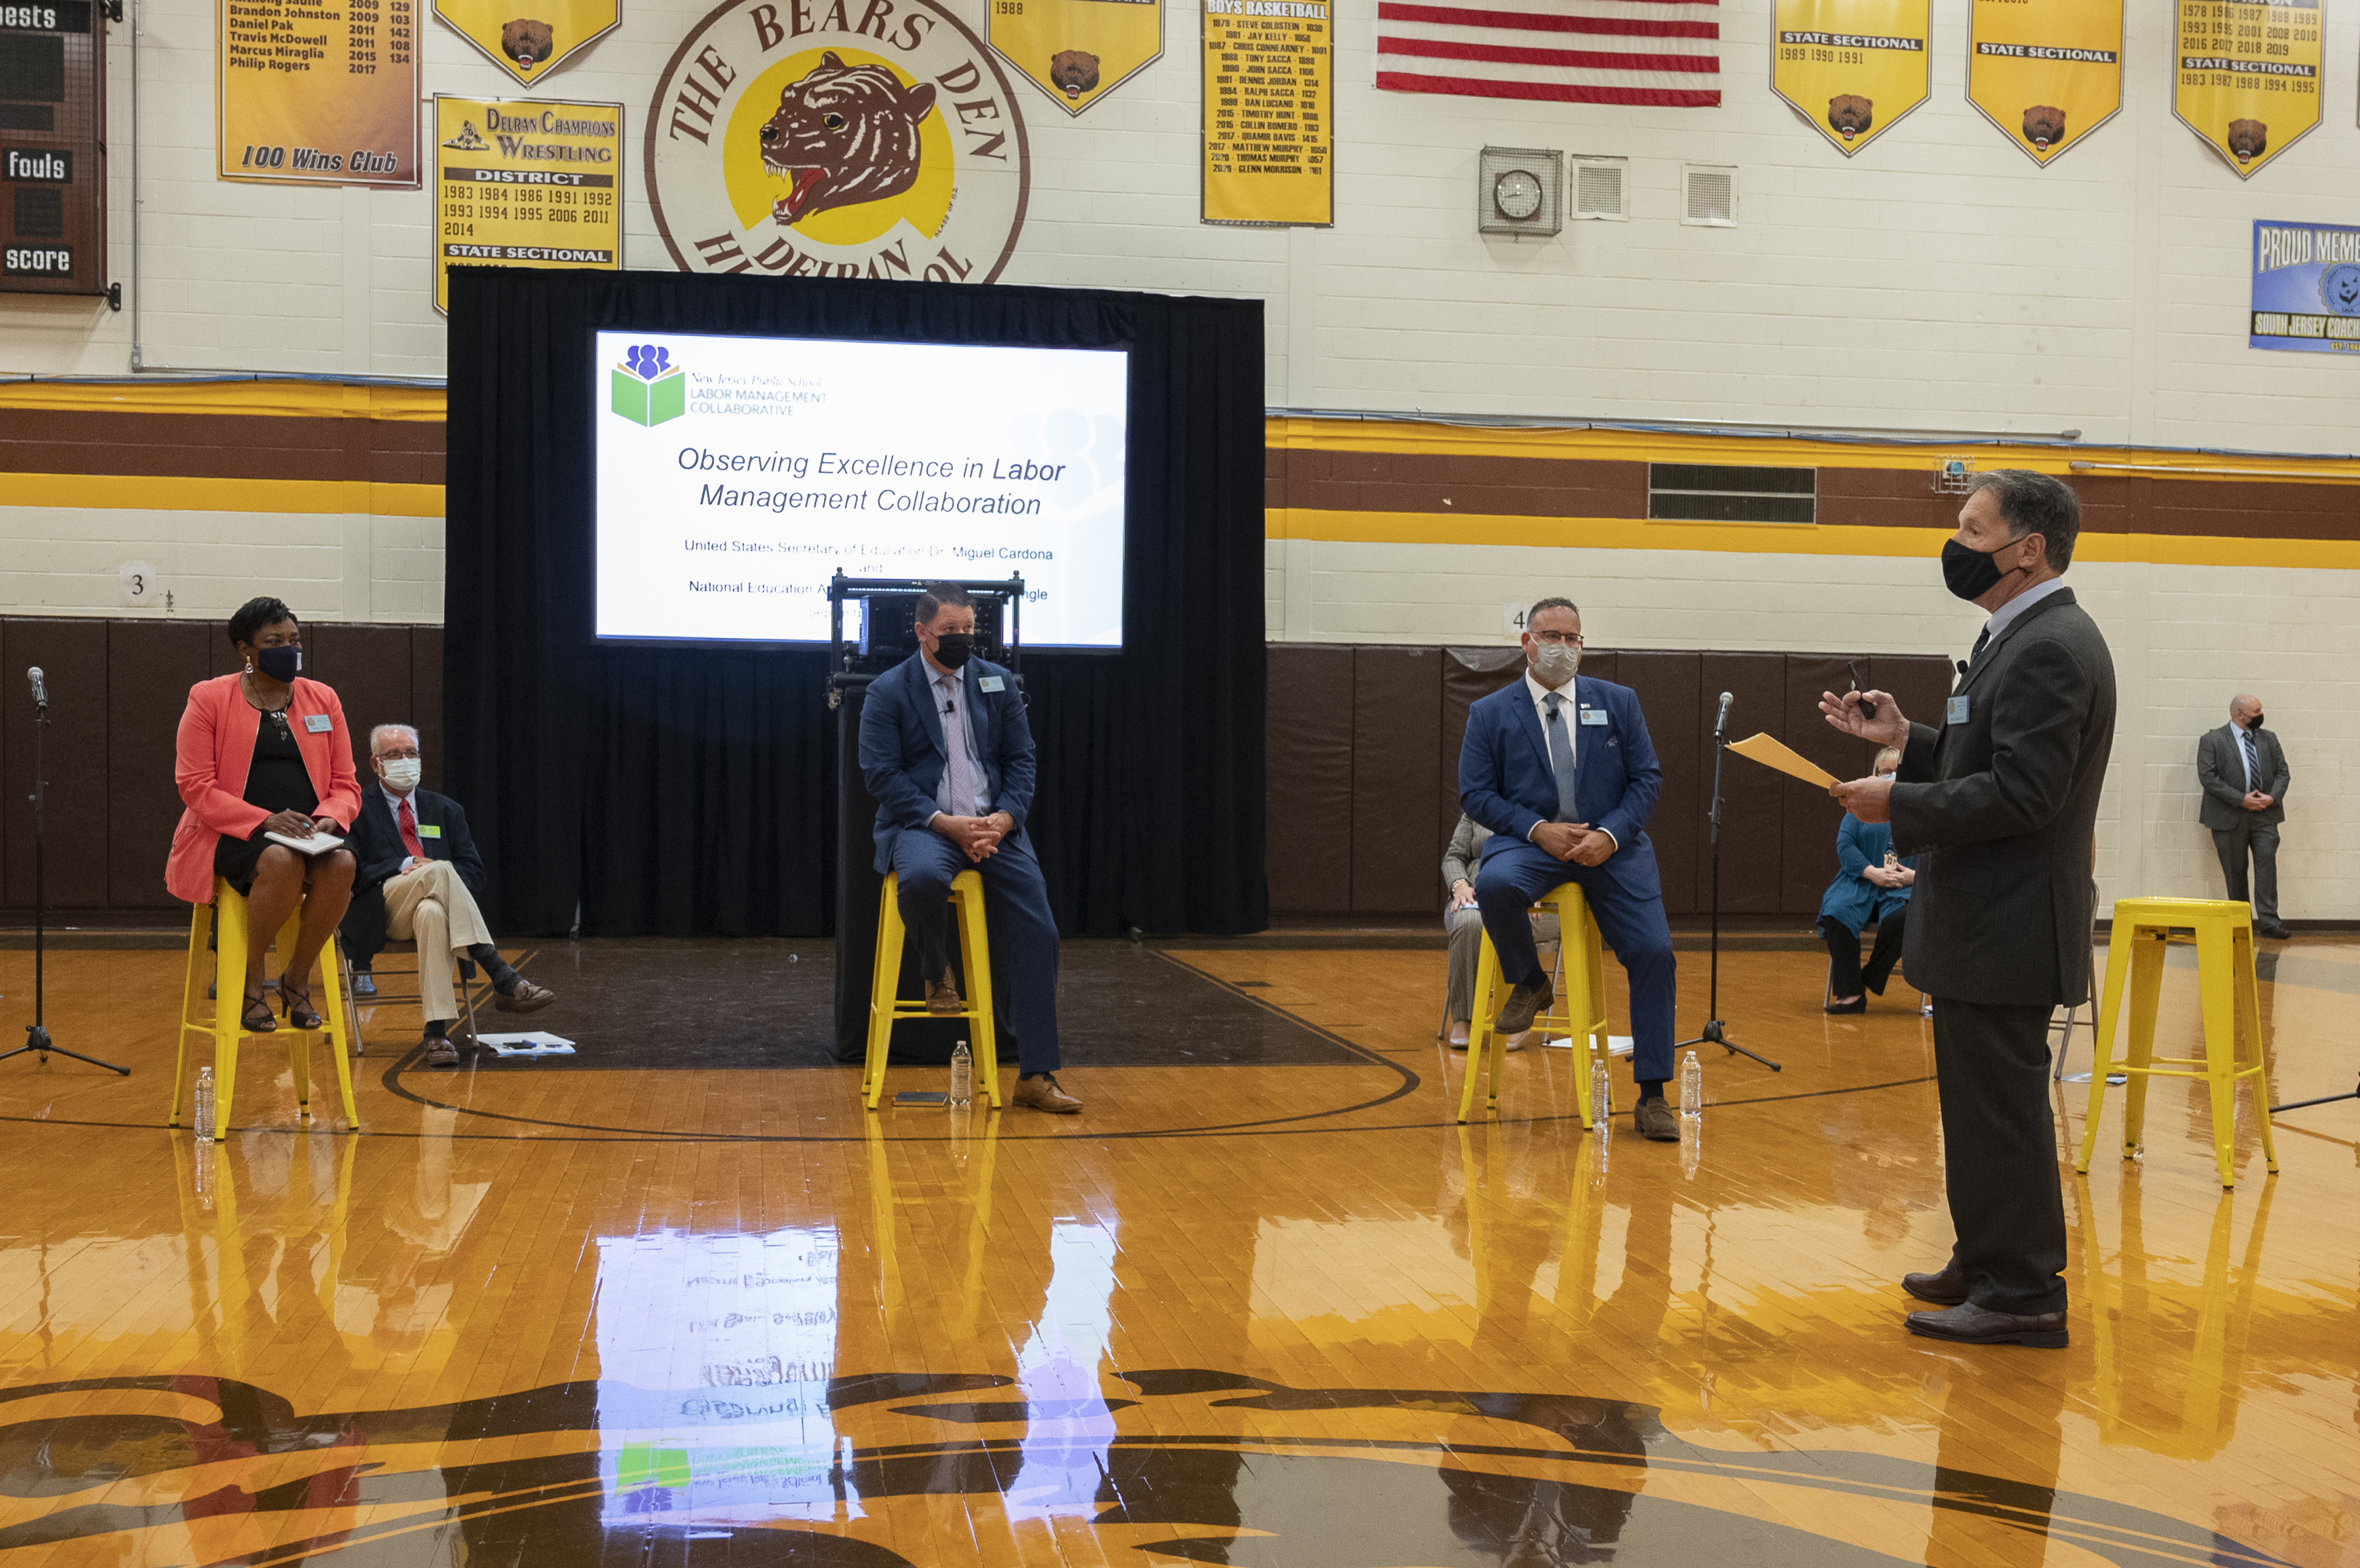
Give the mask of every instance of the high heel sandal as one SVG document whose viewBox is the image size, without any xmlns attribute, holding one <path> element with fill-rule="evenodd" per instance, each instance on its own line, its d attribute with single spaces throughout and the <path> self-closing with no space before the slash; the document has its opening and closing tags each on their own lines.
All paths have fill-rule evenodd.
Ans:
<svg viewBox="0 0 2360 1568">
<path fill-rule="evenodd" d="M 245 1002 L 241 1017 L 241 1027 L 245 1031 L 252 1033 L 273 1032 L 279 1026 L 270 1008 L 266 987 L 251 985 L 245 989 Z"/>
<path fill-rule="evenodd" d="M 291 986 L 282 975 L 277 985 L 287 1021 L 298 1029 L 315 1030 L 322 1027 L 325 1019 L 311 1010 L 309 988 Z"/>
</svg>

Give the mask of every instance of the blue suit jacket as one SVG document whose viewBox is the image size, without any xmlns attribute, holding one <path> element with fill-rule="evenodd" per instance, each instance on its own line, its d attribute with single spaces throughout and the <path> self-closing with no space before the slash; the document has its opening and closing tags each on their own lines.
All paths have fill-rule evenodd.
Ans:
<svg viewBox="0 0 2360 1568">
<path fill-rule="evenodd" d="M 1636 696 L 1629 688 L 1585 676 L 1576 676 L 1568 720 L 1575 731 L 1577 819 L 1611 833 L 1620 847 L 1600 869 L 1633 894 L 1659 896 L 1660 883 L 1655 853 L 1644 829 L 1661 790 L 1662 774 Z M 1524 841 L 1537 822 L 1558 820 L 1557 789 L 1541 724 L 1523 674 L 1513 684 L 1472 704 L 1460 758 L 1459 784 L 1462 810 L 1496 835 L 1482 847 L 1485 859 L 1512 842 Z M 1579 710 L 1604 713 L 1605 723 L 1582 723 Z"/>
<path fill-rule="evenodd" d="M 893 843 L 902 832 L 922 831 L 939 810 L 936 794 L 947 765 L 943 715 L 933 700 L 932 671 L 919 653 L 876 679 L 869 687 L 859 729 L 859 762 L 867 787 L 879 804 L 874 831 L 877 871 L 891 869 Z M 985 769 L 993 810 L 1008 812 L 1016 822 L 1012 836 L 1022 835 L 1035 788 L 1035 753 L 1022 699 L 1010 670 L 973 657 L 960 672 L 965 694 L 961 705 L 972 722 L 976 752 Z M 986 678 L 997 679 L 1000 690 L 986 692 L 981 684 Z"/>
</svg>

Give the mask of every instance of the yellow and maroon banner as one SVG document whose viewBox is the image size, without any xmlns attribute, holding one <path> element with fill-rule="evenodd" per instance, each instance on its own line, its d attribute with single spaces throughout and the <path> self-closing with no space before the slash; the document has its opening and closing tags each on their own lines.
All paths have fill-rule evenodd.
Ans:
<svg viewBox="0 0 2360 1568">
<path fill-rule="evenodd" d="M 223 180 L 409 188 L 418 186 L 419 89 L 413 0 L 322 0 L 314 5 L 279 0 L 217 0 L 217 174 Z"/>
<path fill-rule="evenodd" d="M 620 269 L 623 107 L 618 103 L 546 100 L 500 101 L 437 96 L 435 100 L 436 160 L 433 290 L 436 310 L 448 313 L 448 267 L 453 264 L 558 268 Z"/>
<path fill-rule="evenodd" d="M 989 0 L 986 38 L 994 51 L 1071 115 L 1077 115 L 1161 56 L 1164 47 L 1164 0 Z"/>
<path fill-rule="evenodd" d="M 1929 0 L 1773 0 L 1772 89 L 1846 157 L 1852 156 L 1927 100 L 1929 94 Z"/>
<path fill-rule="evenodd" d="M 1333 36 L 1329 0 L 1204 0 L 1202 14 L 1202 217 L 1204 222 L 1326 227 L 1333 223 Z"/>
<path fill-rule="evenodd" d="M 1968 78 L 1968 100 L 2037 164 L 2045 166 L 2117 114 L 2122 103 L 2125 0 L 1972 0 Z"/>
<path fill-rule="evenodd" d="M 620 0 L 533 0 L 530 17 L 516 17 L 517 0 L 434 0 L 433 15 L 521 84 L 544 80 L 578 51 L 620 25 Z"/>
<path fill-rule="evenodd" d="M 2176 0 L 2174 114 L 2223 158 L 2241 178 L 2247 178 L 2317 125 L 2322 112 L 2322 0 L 2293 0 L 2279 5 L 2249 0 Z"/>
</svg>

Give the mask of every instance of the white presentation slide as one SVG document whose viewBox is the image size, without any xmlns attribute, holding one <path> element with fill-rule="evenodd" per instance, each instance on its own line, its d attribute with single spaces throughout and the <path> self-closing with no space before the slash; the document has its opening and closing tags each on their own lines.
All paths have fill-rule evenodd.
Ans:
<svg viewBox="0 0 2360 1568">
<path fill-rule="evenodd" d="M 1128 352 L 601 331 L 595 334 L 595 635 L 602 639 L 826 642 L 830 630 L 825 589 L 831 574 L 901 579 L 1025 580 L 1022 636 L 1025 647 L 1121 647 Z M 847 636 L 857 635 L 858 605 L 847 605 Z"/>
</svg>

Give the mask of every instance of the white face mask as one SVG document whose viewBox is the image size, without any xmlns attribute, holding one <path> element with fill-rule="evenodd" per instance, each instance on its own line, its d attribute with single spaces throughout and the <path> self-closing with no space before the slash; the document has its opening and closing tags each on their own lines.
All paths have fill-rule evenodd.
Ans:
<svg viewBox="0 0 2360 1568">
<path fill-rule="evenodd" d="M 1555 644 L 1544 644 L 1539 647 L 1533 667 L 1535 676 L 1545 687 L 1554 690 L 1575 679 L 1580 661 L 1580 650 L 1577 648 Z"/>
<path fill-rule="evenodd" d="M 418 787 L 421 775 L 421 764 L 419 758 L 387 759 L 380 764 L 385 782 L 397 791 L 408 792 Z"/>
</svg>

